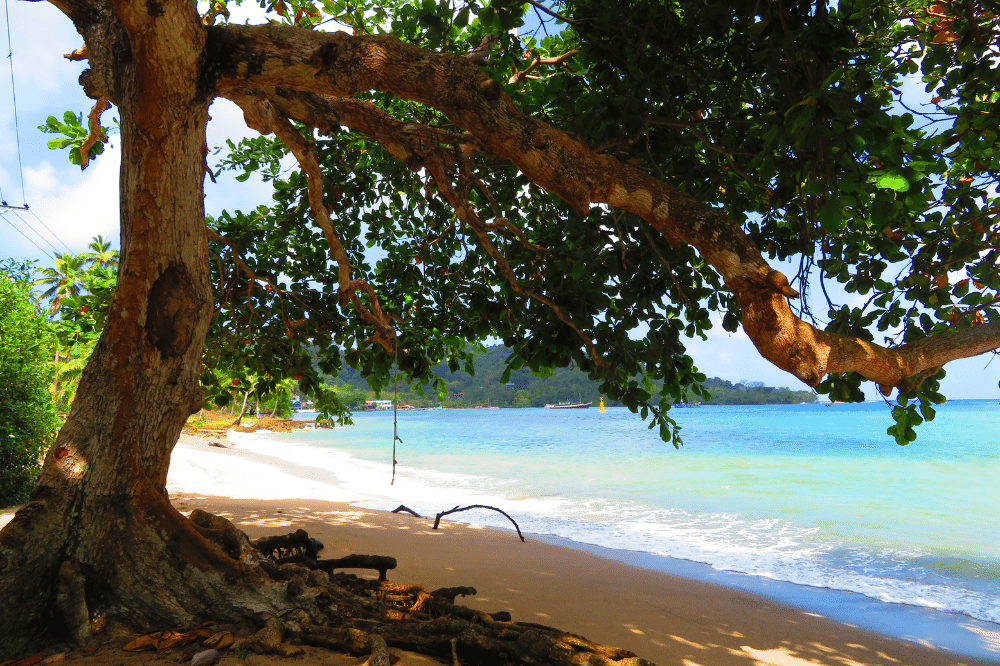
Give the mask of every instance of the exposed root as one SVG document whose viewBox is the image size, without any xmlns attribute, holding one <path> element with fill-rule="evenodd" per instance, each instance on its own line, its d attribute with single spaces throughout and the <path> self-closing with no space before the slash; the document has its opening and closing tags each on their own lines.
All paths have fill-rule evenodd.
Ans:
<svg viewBox="0 0 1000 666">
<path fill-rule="evenodd" d="M 143 636 L 131 642 L 125 649 L 161 649 L 172 644 L 185 645 L 197 636 L 205 648 L 224 649 L 230 646 L 263 654 L 294 656 L 303 653 L 302 644 L 329 648 L 367 658 L 363 666 L 391 666 L 389 647 L 429 654 L 452 664 L 507 664 L 579 666 L 646 666 L 650 663 L 628 651 L 597 644 L 581 637 L 538 624 L 514 622 L 506 611 L 489 613 L 455 604 L 456 597 L 476 594 L 476 589 L 465 585 L 429 591 L 419 585 L 385 581 L 385 572 L 396 565 L 393 557 L 355 555 L 337 560 L 318 560 L 305 530 L 251 541 L 226 519 L 198 510 L 191 517 L 201 532 L 229 551 L 247 558 L 251 549 L 261 567 L 273 581 L 286 582 L 287 610 L 256 615 L 256 630 L 243 630 L 245 638 L 234 642 L 233 633 L 204 626 L 185 633 L 170 631 Z M 345 563 L 389 565 L 380 571 L 380 581 L 343 573 L 332 573 L 334 568 L 344 568 Z M 301 561 L 280 563 L 293 549 Z"/>
<path fill-rule="evenodd" d="M 250 541 L 246 534 L 237 528 L 228 520 L 202 510 L 197 509 L 188 517 L 203 536 L 214 543 L 231 558 L 246 563 L 253 563 L 259 561 L 263 555 Z"/>
<path fill-rule="evenodd" d="M 251 542 L 252 546 L 260 551 L 264 556 L 273 558 L 278 564 L 283 563 L 301 561 L 305 559 L 317 560 L 317 550 L 313 542 L 305 531 L 300 529 L 291 534 L 256 539 Z"/>
<path fill-rule="evenodd" d="M 84 578 L 77 563 L 65 560 L 60 567 L 59 572 L 58 594 L 55 602 L 65 621 L 70 634 L 79 643 L 84 643 L 90 634 L 90 618 L 85 599 Z"/>
<path fill-rule="evenodd" d="M 272 615 L 267 615 L 263 627 L 249 639 L 243 642 L 242 646 L 250 649 L 260 654 L 274 654 L 286 657 L 296 656 L 303 653 L 303 649 L 298 646 L 283 643 L 285 635 L 285 625 L 276 617 Z"/>
</svg>

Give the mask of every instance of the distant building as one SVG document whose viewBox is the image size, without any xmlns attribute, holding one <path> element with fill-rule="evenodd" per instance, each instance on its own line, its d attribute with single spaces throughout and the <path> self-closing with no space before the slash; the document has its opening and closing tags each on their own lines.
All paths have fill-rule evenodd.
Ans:
<svg viewBox="0 0 1000 666">
<path fill-rule="evenodd" d="M 393 408 L 393 400 L 384 399 L 386 400 L 365 400 L 365 408 L 369 410 L 375 410 L 379 411 L 390 410 Z"/>
<path fill-rule="evenodd" d="M 457 393 L 452 394 L 452 398 L 455 399 L 462 400 L 466 397 L 464 392 L 459 392 Z"/>
</svg>

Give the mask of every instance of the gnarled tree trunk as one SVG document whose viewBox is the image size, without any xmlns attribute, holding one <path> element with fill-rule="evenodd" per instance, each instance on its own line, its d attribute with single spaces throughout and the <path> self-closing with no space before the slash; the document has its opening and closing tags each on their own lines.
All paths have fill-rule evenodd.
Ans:
<svg viewBox="0 0 1000 666">
<path fill-rule="evenodd" d="M 74 407 L 45 461 L 41 477 L 29 501 L 0 535 L 0 660 L 66 632 L 83 639 L 94 624 L 117 623 L 139 627 L 171 625 L 198 615 L 225 617 L 268 605 L 259 598 L 236 599 L 242 588 L 231 583 L 259 571 L 223 556 L 169 503 L 164 490 L 171 451 L 188 416 L 203 404 L 198 379 L 203 344 L 212 311 L 203 208 L 204 139 L 209 99 L 198 86 L 204 31 L 192 3 L 114 5 L 114 13 L 77 15 L 73 6 L 61 6 L 81 26 L 91 48 L 91 69 L 83 78 L 91 96 L 105 95 L 118 106 L 121 116 L 121 263 L 118 287 L 103 334 L 83 375 Z"/>
</svg>

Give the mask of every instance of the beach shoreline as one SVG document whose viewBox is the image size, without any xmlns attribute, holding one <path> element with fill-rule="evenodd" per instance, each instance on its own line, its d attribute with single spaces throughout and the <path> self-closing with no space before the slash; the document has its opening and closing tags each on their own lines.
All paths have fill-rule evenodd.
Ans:
<svg viewBox="0 0 1000 666">
<path fill-rule="evenodd" d="M 527 543 L 521 543 L 512 530 L 473 526 L 444 518 L 440 530 L 431 530 L 432 520 L 358 506 L 368 498 L 343 489 L 329 474 L 278 458 L 242 450 L 231 442 L 212 447 L 210 438 L 183 435 L 173 453 L 168 485 L 173 504 L 185 515 L 197 507 L 226 517 L 252 537 L 282 534 L 301 528 L 325 543 L 324 558 L 353 553 L 396 556 L 400 564 L 388 579 L 403 583 L 418 583 L 429 589 L 448 586 L 473 586 L 479 594 L 458 601 L 482 611 L 510 610 L 514 620 L 551 625 L 605 644 L 626 648 L 659 665 L 710 666 L 732 664 L 785 666 L 836 665 L 982 666 L 1000 663 L 1000 631 L 970 632 L 971 639 L 945 650 L 936 648 L 933 633 L 910 637 L 891 626 L 877 632 L 866 629 L 863 622 L 836 621 L 834 614 L 799 608 L 758 590 L 752 592 L 717 581 L 727 575 L 696 563 L 672 562 L 676 573 L 666 573 L 660 563 L 649 564 L 647 554 L 612 550 L 548 536 L 527 534 Z M 700 566 L 704 575 L 691 575 Z M 0 526 L 10 519 L 0 515 Z"/>
<path fill-rule="evenodd" d="M 927 662 L 905 650 L 908 658 L 896 660 L 876 656 L 871 660 L 857 659 L 858 663 L 959 663 L 950 661 L 933 661 L 946 654 L 965 655 L 970 663 L 1000 663 L 1000 627 L 959 615 L 876 601 L 856 594 L 807 587 L 758 577 L 717 571 L 703 564 L 631 551 L 610 549 L 551 536 L 526 534 L 533 548 L 539 544 L 554 548 L 544 556 L 570 562 L 581 553 L 609 566 L 613 561 L 620 576 L 636 580 L 668 578 L 674 586 L 696 590 L 709 598 L 720 595 L 740 609 L 758 604 L 763 608 L 784 609 L 779 615 L 793 613 L 789 622 L 776 623 L 769 631 L 776 630 L 779 624 L 801 626 L 804 619 L 829 621 L 852 631 L 857 629 L 907 648 L 940 653 Z M 388 549 L 366 553 L 391 555 L 403 561 L 402 550 L 409 550 L 438 563 L 446 553 L 424 554 L 420 543 L 411 541 L 414 534 L 421 533 L 426 541 L 441 537 L 445 530 L 471 535 L 489 534 L 508 551 L 519 544 L 513 530 L 472 526 L 461 523 L 462 513 L 444 519 L 441 531 L 426 530 L 433 522 L 433 515 L 421 529 L 416 529 L 417 519 L 366 507 L 371 498 L 345 489 L 325 472 L 256 452 L 241 451 L 239 439 L 227 443 L 229 450 L 206 446 L 204 439 L 184 437 L 176 452 L 167 486 L 173 496 L 190 485 L 204 490 L 211 487 L 211 475 L 227 497 L 267 496 L 254 504 L 262 508 L 281 509 L 272 502 L 289 503 L 281 489 L 300 495 L 305 508 L 318 501 L 347 503 L 351 508 L 336 511 L 336 524 L 346 529 L 342 515 L 351 515 L 363 524 L 383 525 L 398 538 L 408 537 L 404 544 L 369 540 L 371 531 L 353 530 L 356 544 L 340 546 L 361 553 L 365 544 Z M 617 630 L 607 632 L 607 621 L 590 622 L 587 612 L 553 613 L 554 601 L 545 609 L 539 610 L 530 601 L 526 607 L 529 617 L 515 615 L 515 619 L 550 624 L 546 616 L 565 617 L 567 621 L 550 623 L 610 645 L 620 644 L 657 663 L 667 663 L 677 655 L 664 653 L 662 647 L 678 641 L 656 638 L 657 629 L 625 629 L 626 621 L 619 622 Z M 469 604 L 484 610 L 518 610 L 518 608 L 488 608 L 488 600 L 498 596 L 483 592 L 485 583 L 444 577 L 425 564 L 414 564 L 427 578 L 411 575 L 405 582 L 420 583 L 430 588 L 437 586 L 470 585 L 480 589 L 480 598 Z M 642 583 L 634 591 L 614 596 L 609 593 L 600 608 L 609 609 L 622 605 L 621 599 L 642 595 Z M 224 502 L 227 511 L 242 521 L 248 518 L 239 511 L 240 502 Z M 705 664 L 703 650 L 695 650 L 685 657 L 695 664 Z M 498 567 L 508 566 L 487 549 L 481 555 Z M 566 600 L 563 607 L 587 607 L 587 600 Z M 461 571 L 475 571 L 474 560 L 464 559 Z M 260 516 L 246 523 L 239 523 L 242 529 L 253 528 L 258 520 L 270 520 Z M 226 465 L 205 459 L 213 455 L 225 457 Z M 216 497 L 204 496 L 209 507 L 221 501 Z M 320 520 L 306 531 L 325 530 Z M 535 571 L 542 569 L 538 561 L 525 569 Z M 492 574 L 486 563 L 478 570 L 483 574 Z M 772 649 L 792 649 L 780 641 Z M 589 613 L 598 617 L 604 612 L 593 607 Z M 257 481 L 265 469 L 268 483 Z M 647 605 L 654 608 L 659 603 L 647 597 Z M 701 637 L 705 645 L 713 643 L 706 635 Z M 189 504 L 193 499 L 185 491 L 184 501 Z M 603 632 L 599 635 L 588 635 L 588 630 Z M 741 650 L 742 646 L 729 645 L 729 649 Z M 284 509 L 280 523 L 289 515 Z M 537 578 L 539 584 L 552 576 Z M 657 619 L 649 617 L 649 622 L 655 626 Z M 726 652 L 726 659 L 737 655 Z M 628 641 L 637 641 L 635 648 Z M 685 634 L 670 634 L 683 638 Z"/>
</svg>

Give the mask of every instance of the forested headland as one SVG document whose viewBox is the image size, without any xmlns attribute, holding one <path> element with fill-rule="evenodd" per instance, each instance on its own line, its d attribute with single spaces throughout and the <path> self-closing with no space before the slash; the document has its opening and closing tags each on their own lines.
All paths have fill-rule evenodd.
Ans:
<svg viewBox="0 0 1000 666">
<path fill-rule="evenodd" d="M 575 367 L 556 368 L 544 376 L 534 375 L 527 367 L 512 371 L 507 382 L 501 382 L 511 349 L 495 344 L 474 358 L 475 375 L 460 370 L 452 372 L 444 362 L 434 367 L 433 372 L 447 382 L 447 393 L 442 400 L 433 390 L 420 394 L 401 381 L 397 384 L 398 403 L 418 407 L 443 405 L 449 408 L 460 408 L 486 406 L 513 407 L 537 407 L 564 402 L 591 402 L 596 406 L 601 396 L 598 383 L 589 379 L 586 373 Z M 712 396 L 708 401 L 692 396 L 691 402 L 714 405 L 737 405 L 814 403 L 817 398 L 813 391 L 765 386 L 762 382 L 742 378 L 736 382 L 711 377 L 704 384 Z M 343 368 L 337 378 L 327 378 L 326 382 L 350 408 L 357 409 L 363 407 L 365 400 L 375 399 L 375 393 L 369 389 L 364 379 L 353 369 Z M 392 398 L 391 384 L 379 397 Z M 610 407 L 621 404 L 605 397 L 605 404 Z"/>
</svg>

